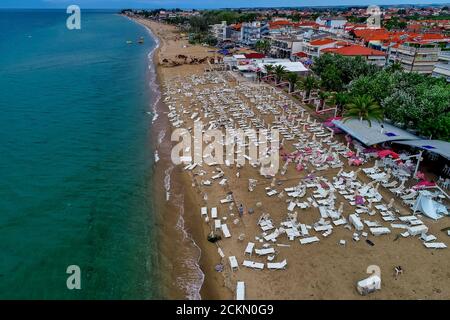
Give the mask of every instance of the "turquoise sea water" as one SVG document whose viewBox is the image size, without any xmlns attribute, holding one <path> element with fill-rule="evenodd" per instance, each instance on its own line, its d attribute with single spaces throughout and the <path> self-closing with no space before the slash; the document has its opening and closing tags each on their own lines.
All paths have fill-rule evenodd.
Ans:
<svg viewBox="0 0 450 320">
<path fill-rule="evenodd" d="M 153 156 L 150 141 L 152 100 L 149 82 L 148 53 L 156 44 L 144 28 L 125 18 L 111 13 L 82 12 L 82 30 L 69 31 L 66 27 L 67 14 L 62 11 L 0 11 L 0 118 L 0 298 L 51 299 L 109 299 L 158 298 L 160 294 L 158 283 L 156 232 L 151 200 Z M 81 269 L 81 290 L 68 290 L 66 286 L 66 267 L 77 264 Z M 142 35 L 145 39 L 145 45 L 135 43 Z M 134 40 L 132 45 L 125 44 L 127 40 Z"/>
</svg>

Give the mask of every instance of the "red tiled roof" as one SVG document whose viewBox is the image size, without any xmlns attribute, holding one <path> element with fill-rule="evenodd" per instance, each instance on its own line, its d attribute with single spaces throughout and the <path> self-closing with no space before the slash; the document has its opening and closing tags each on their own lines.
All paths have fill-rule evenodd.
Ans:
<svg viewBox="0 0 450 320">
<path fill-rule="evenodd" d="M 239 31 L 241 30 L 242 24 L 240 23 L 232 25 L 231 26 L 234 30 Z"/>
<path fill-rule="evenodd" d="M 387 55 L 385 53 L 381 51 L 368 48 L 363 46 L 355 45 L 350 45 L 352 46 L 348 46 L 339 48 L 332 48 L 335 50 L 327 50 L 328 52 L 332 52 L 336 54 L 347 56 L 383 56 Z"/>
<path fill-rule="evenodd" d="M 261 53 L 249 53 L 245 54 L 245 56 L 247 59 L 261 59 L 265 57 L 265 55 Z"/>
<path fill-rule="evenodd" d="M 427 33 L 428 34 L 423 34 L 418 37 L 422 38 L 424 40 L 441 40 L 445 39 L 445 36 L 441 34 L 437 34 Z"/>
<path fill-rule="evenodd" d="M 282 27 L 283 26 L 292 26 L 292 22 L 291 22 L 287 20 L 277 20 L 275 21 L 270 21 L 269 23 L 269 27 L 273 29 Z"/>
<path fill-rule="evenodd" d="M 333 52 L 339 48 L 324 48 L 326 49 L 322 49 L 321 52 L 322 53 L 328 53 Z"/>
<path fill-rule="evenodd" d="M 292 54 L 296 56 L 299 57 L 307 57 L 307 54 L 303 52 L 299 52 Z"/>
<path fill-rule="evenodd" d="M 336 42 L 336 40 L 331 39 L 327 38 L 323 38 L 325 39 L 320 39 L 311 41 L 310 44 L 310 45 L 315 46 L 320 46 L 325 45 Z"/>
<path fill-rule="evenodd" d="M 301 21 L 303 22 L 293 23 L 294 27 L 317 27 L 320 25 L 313 21 Z"/>
</svg>

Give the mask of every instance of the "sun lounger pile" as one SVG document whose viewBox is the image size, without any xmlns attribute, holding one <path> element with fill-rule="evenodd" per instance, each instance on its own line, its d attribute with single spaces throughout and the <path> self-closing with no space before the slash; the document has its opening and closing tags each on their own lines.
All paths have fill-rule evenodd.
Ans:
<svg viewBox="0 0 450 320">
<path fill-rule="evenodd" d="M 267 269 L 282 269 L 286 267 L 286 260 L 274 262 L 278 254 L 272 246 L 278 242 L 299 240 L 300 245 L 311 244 L 329 236 L 335 228 L 348 228 L 355 239 L 369 235 L 378 236 L 390 234 L 391 229 L 400 232 L 403 237 L 419 236 L 426 248 L 446 248 L 445 244 L 438 242 L 435 236 L 428 234 L 428 229 L 417 216 L 403 217 L 397 208 L 393 206 L 394 202 L 387 204 L 379 191 L 379 186 L 386 188 L 403 203 L 410 206 L 415 202 L 418 192 L 405 187 L 405 179 L 409 174 L 390 159 L 377 160 L 371 168 L 359 168 L 353 171 L 344 171 L 343 164 L 351 156 L 349 147 L 333 138 L 333 134 L 319 123 L 309 117 L 299 105 L 278 91 L 244 82 L 237 86 L 231 86 L 225 79 L 230 74 L 219 72 L 209 72 L 202 75 L 193 75 L 187 79 L 178 78 L 165 84 L 164 102 L 168 104 L 170 121 L 174 127 L 189 126 L 188 130 L 192 132 L 193 124 L 206 119 L 205 129 L 239 128 L 250 134 L 250 129 L 278 128 L 282 142 L 291 141 L 294 148 L 282 170 L 288 171 L 288 166 L 297 166 L 296 170 L 315 171 L 314 175 L 299 179 L 297 185 L 276 190 L 275 184 L 265 188 L 266 196 L 286 200 L 286 205 L 283 209 L 289 217 L 277 227 L 271 218 L 259 219 L 258 224 L 262 232 L 254 240 L 261 248 L 255 248 L 255 242 L 248 242 L 243 255 L 268 260 Z M 202 177 L 201 185 L 209 188 L 215 184 L 225 187 L 229 181 L 217 163 L 209 163 L 209 168 L 193 162 L 190 157 L 184 161 L 184 169 Z M 215 231 L 221 231 L 225 239 L 230 238 L 231 234 L 224 216 L 221 220 L 217 207 L 201 207 L 201 217 L 207 221 Z M 297 215 L 300 221 L 304 213 L 297 209 L 317 208 L 317 215 L 320 220 L 310 225 L 297 221 Z M 260 270 L 264 268 L 264 263 L 244 259 L 243 266 Z M 247 140 L 236 139 L 236 145 L 248 148 L 250 143 L 257 143 L 257 136 L 252 136 Z M 218 201 L 226 205 L 235 202 L 231 193 Z M 358 175 L 361 171 L 373 181 L 367 184 L 358 179 Z M 371 157 L 363 155 L 364 148 L 355 142 L 354 146 L 365 161 Z M 340 168 L 338 174 L 334 176 L 331 184 L 326 177 L 334 168 Z M 257 162 L 244 152 L 245 161 L 256 167 Z M 237 260 L 233 255 L 229 260 L 231 268 L 236 270 Z M 267 123 L 267 118 L 261 115 L 272 115 L 275 119 Z M 255 189 L 256 183 L 249 182 L 249 191 Z M 241 296 L 245 296 L 245 290 L 241 281 Z M 348 212 L 348 203 L 352 206 L 352 211 Z M 207 170 L 212 171 L 211 175 L 205 176 Z M 232 165 L 226 161 L 227 170 Z M 211 86 L 205 87 L 198 86 L 207 84 Z M 343 202 L 347 204 L 343 210 Z M 293 245 L 284 243 L 279 245 Z"/>
</svg>

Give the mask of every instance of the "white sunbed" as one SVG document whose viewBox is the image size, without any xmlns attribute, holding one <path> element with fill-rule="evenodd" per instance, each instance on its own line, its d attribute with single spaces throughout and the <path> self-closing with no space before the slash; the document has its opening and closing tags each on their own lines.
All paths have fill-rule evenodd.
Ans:
<svg viewBox="0 0 450 320">
<path fill-rule="evenodd" d="M 249 254 L 251 257 L 253 250 L 253 249 L 255 245 L 255 243 L 251 242 L 250 241 L 247 245 L 246 249 L 245 250 L 244 254 Z"/>
<path fill-rule="evenodd" d="M 300 239 L 300 243 L 303 244 L 309 244 L 311 243 L 320 241 L 318 237 L 314 236 L 312 237 L 311 237 Z"/>
<path fill-rule="evenodd" d="M 368 175 L 372 180 L 380 180 L 386 177 L 387 175 L 386 173 L 382 172 L 381 173 L 377 173 Z"/>
<path fill-rule="evenodd" d="M 372 168 L 367 168 L 361 170 L 368 175 L 374 174 L 378 171 L 378 167 L 370 167 Z"/>
<path fill-rule="evenodd" d="M 212 219 L 216 219 L 217 217 L 217 207 L 213 207 L 212 209 L 211 207 L 211 217 Z"/>
<path fill-rule="evenodd" d="M 221 229 L 221 220 L 219 219 L 215 219 L 214 222 L 215 230 Z"/>
<path fill-rule="evenodd" d="M 356 214 L 351 214 L 349 217 L 349 222 L 352 223 L 356 230 L 359 231 L 363 230 L 364 226 L 360 219 L 359 218 Z"/>
<path fill-rule="evenodd" d="M 297 237 L 301 236 L 300 232 L 295 228 L 289 228 L 285 229 L 287 235 L 290 240 L 294 240 L 295 237 Z"/>
<path fill-rule="evenodd" d="M 343 218 L 337 220 L 333 220 L 333 224 L 337 226 L 341 225 L 346 224 L 347 221 Z"/>
<path fill-rule="evenodd" d="M 230 238 L 231 236 L 231 235 L 228 228 L 227 224 L 222 224 L 221 227 L 223 234 L 225 238 Z"/>
<path fill-rule="evenodd" d="M 236 300 L 245 300 L 245 283 L 243 281 L 239 281 L 237 282 L 236 291 Z"/>
<path fill-rule="evenodd" d="M 448 247 L 443 243 L 441 242 L 434 242 L 428 243 L 430 242 L 424 242 L 424 246 L 428 248 L 435 249 L 443 249 Z"/>
<path fill-rule="evenodd" d="M 275 270 L 285 269 L 287 265 L 287 261 L 286 259 L 281 262 L 277 263 L 267 263 L 267 265 L 268 269 Z"/>
<path fill-rule="evenodd" d="M 302 236 L 306 236 L 309 235 L 308 229 L 305 224 L 300 224 L 300 227 Z"/>
<path fill-rule="evenodd" d="M 437 239 L 436 236 L 432 235 L 430 235 L 422 234 L 421 239 L 426 242 L 430 242 L 435 240 Z"/>
<path fill-rule="evenodd" d="M 218 248 L 218 252 L 221 258 L 224 258 L 225 256 L 222 249 L 219 247 Z"/>
<path fill-rule="evenodd" d="M 244 266 L 249 268 L 262 270 L 264 268 L 264 264 L 262 263 L 255 262 L 247 260 L 244 260 L 243 263 Z"/>
<path fill-rule="evenodd" d="M 265 240 L 268 241 L 275 241 L 279 234 L 278 230 L 275 230 L 274 232 L 264 237 Z"/>
<path fill-rule="evenodd" d="M 318 225 L 320 226 L 315 226 L 314 229 L 317 233 L 318 232 L 327 231 L 333 228 L 331 225 Z"/>
<path fill-rule="evenodd" d="M 419 225 L 413 226 L 412 226 L 408 228 L 408 230 L 409 234 L 413 236 L 420 235 L 424 233 L 428 232 L 428 227 L 422 224 Z"/>
<path fill-rule="evenodd" d="M 208 211 L 207 207 L 202 207 L 201 210 L 201 216 L 206 216 L 208 215 Z"/>
<path fill-rule="evenodd" d="M 262 231 L 266 232 L 264 231 L 268 231 L 274 228 L 274 227 L 271 222 L 268 222 L 264 224 L 260 224 L 260 226 L 262 230 Z"/>
<path fill-rule="evenodd" d="M 269 254 L 274 253 L 275 253 L 275 252 L 274 248 L 267 248 L 265 249 L 255 249 L 255 253 L 260 256 Z"/>
<path fill-rule="evenodd" d="M 232 271 L 239 268 L 237 260 L 235 256 L 230 256 L 229 259 L 230 264 L 231 268 Z"/>
<path fill-rule="evenodd" d="M 385 234 L 389 234 L 391 232 L 390 229 L 389 229 L 385 227 L 376 227 L 374 228 L 370 228 L 370 232 L 375 236 L 383 235 Z"/>
<path fill-rule="evenodd" d="M 296 203 L 294 202 L 290 202 L 287 209 L 289 210 L 287 211 L 294 211 L 292 210 L 296 207 Z"/>
<path fill-rule="evenodd" d="M 396 217 L 395 217 L 391 215 L 386 215 L 382 217 L 383 220 L 387 222 L 391 222 L 397 220 Z"/>
</svg>

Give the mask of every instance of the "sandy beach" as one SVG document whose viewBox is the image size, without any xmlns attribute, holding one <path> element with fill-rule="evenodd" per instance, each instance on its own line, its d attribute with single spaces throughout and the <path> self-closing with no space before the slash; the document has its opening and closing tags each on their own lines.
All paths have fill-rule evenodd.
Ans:
<svg viewBox="0 0 450 320">
<path fill-rule="evenodd" d="M 298 240 L 290 241 L 284 236 L 277 242 L 288 246 L 277 247 L 276 261 L 287 260 L 286 270 L 254 270 L 242 266 L 246 245 L 262 233 L 257 223 L 263 213 L 268 213 L 277 226 L 287 217 L 286 199 L 277 196 L 267 197 L 265 188 L 271 185 L 271 179 L 266 179 L 259 175 L 258 169 L 247 164 L 239 170 L 236 166 L 219 166 L 227 179 L 225 187 L 215 182 L 210 186 L 202 185 L 202 180 L 218 172 L 214 166 L 203 165 L 204 177 L 183 169 L 182 165 L 176 166 L 171 163 L 170 152 L 173 144 L 170 140 L 171 125 L 167 117 L 168 109 L 162 100 L 157 106 L 159 117 L 153 128 L 160 160 L 156 167 L 155 187 L 161 231 L 161 250 L 166 253 L 161 262 L 163 266 L 166 297 L 170 299 L 235 299 L 236 281 L 245 281 L 247 299 L 450 299 L 450 253 L 448 249 L 440 250 L 428 250 L 417 237 L 399 238 L 400 230 L 392 229 L 392 234 L 376 237 L 368 235 L 374 246 L 370 246 L 363 240 L 356 242 L 352 240 L 353 232 L 343 227 L 335 227 L 332 234 L 325 238 L 319 235 L 320 242 L 301 246 Z M 167 61 L 176 61 L 179 54 L 200 59 L 214 56 L 211 48 L 189 44 L 185 36 L 180 34 L 175 27 L 137 18 L 139 23 L 149 27 L 160 40 L 160 46 L 153 57 L 162 93 L 168 85 L 178 83 L 191 76 L 204 74 L 207 64 L 183 64 L 171 67 Z M 200 213 L 201 207 L 217 207 L 220 217 L 225 217 L 232 236 L 217 243 L 207 242 L 213 224 L 205 222 Z M 366 268 L 371 265 L 377 265 L 381 268 L 382 289 L 368 296 L 360 296 L 355 288 L 356 282 L 367 277 Z M 297 186 L 299 179 L 307 177 L 308 171 L 297 172 L 291 165 L 284 175 L 276 174 L 277 189 Z M 435 221 L 422 217 L 430 233 L 436 235 L 440 241 L 450 245 L 449 236 L 440 230 L 449 226 L 448 217 Z M 235 225 L 232 221 L 239 217 L 236 206 L 232 208 L 219 202 L 232 190 L 235 204 L 243 204 L 246 213 Z M 299 219 L 306 224 L 314 224 L 320 216 L 317 208 L 312 207 L 299 212 Z M 239 86 L 240 80 L 225 72 L 223 76 L 232 88 Z M 347 216 L 355 210 L 339 195 L 337 203 L 344 202 L 343 215 Z M 198 103 L 189 97 L 182 97 L 179 102 L 200 110 Z M 331 181 L 338 172 L 337 168 L 317 173 Z M 227 256 L 236 256 L 240 268 L 232 272 Z M 219 84 L 208 83 L 197 86 L 199 90 L 216 90 Z M 386 203 L 393 197 L 390 191 L 380 186 L 380 191 Z M 259 180 L 253 193 L 248 191 L 248 181 L 251 177 Z M 395 204 L 401 215 L 408 215 L 409 209 L 399 202 Z M 253 84 L 256 90 L 271 92 L 268 84 Z M 187 113 L 184 117 L 185 127 L 193 127 L 193 121 Z M 401 275 L 394 277 L 394 266 L 401 266 L 405 272 Z M 367 183 L 371 180 L 362 172 L 357 176 L 360 181 Z M 291 142 L 286 142 L 283 147 L 291 153 L 294 149 Z M 273 115 L 263 115 L 264 120 L 269 123 L 274 120 Z M 225 266 L 221 273 L 214 269 L 219 262 Z M 226 258 L 222 260 L 217 251 L 218 245 L 223 251 Z M 344 172 L 355 169 L 344 162 Z M 259 111 L 251 101 L 247 101 L 257 115 Z M 252 256 L 255 261 L 266 262 L 264 258 Z M 192 287 L 192 283 L 202 284 L 198 295 L 198 288 Z M 164 187 L 168 174 L 170 190 Z M 340 240 L 346 240 L 346 246 L 339 245 Z M 243 242 L 238 239 L 240 234 L 245 235 Z M 250 207 L 255 211 L 252 215 L 247 212 Z M 373 162 L 365 164 L 365 168 L 373 166 Z"/>
</svg>

